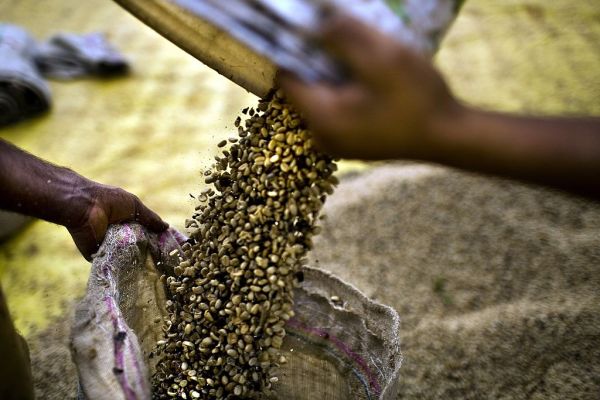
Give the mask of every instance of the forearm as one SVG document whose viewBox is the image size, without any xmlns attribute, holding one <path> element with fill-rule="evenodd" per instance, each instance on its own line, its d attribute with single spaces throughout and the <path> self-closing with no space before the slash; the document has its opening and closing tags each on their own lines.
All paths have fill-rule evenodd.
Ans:
<svg viewBox="0 0 600 400">
<path fill-rule="evenodd" d="M 523 117 L 485 112 L 468 108 L 459 107 L 458 111 L 445 121 L 439 121 L 434 129 L 437 140 L 437 146 L 433 160 L 444 164 L 485 173 L 489 173 L 551 186 L 595 198 L 600 199 L 600 118 L 541 118 Z"/>
<path fill-rule="evenodd" d="M 71 170 L 53 165 L 19 149 L 0 139 L 0 186 L 1 190 L 0 203 L 1 208 L 32 216 L 66 226 L 76 225 L 85 217 L 84 212 L 92 200 L 83 188 L 89 186 L 89 181 Z"/>
</svg>

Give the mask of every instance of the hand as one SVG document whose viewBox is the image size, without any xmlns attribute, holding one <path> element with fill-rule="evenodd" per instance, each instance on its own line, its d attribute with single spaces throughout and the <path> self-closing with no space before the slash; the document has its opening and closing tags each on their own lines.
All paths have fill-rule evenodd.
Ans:
<svg viewBox="0 0 600 400">
<path fill-rule="evenodd" d="M 0 185 L 2 192 L 0 199 L 0 208 L 28 215 L 67 227 L 77 246 L 86 259 L 90 260 L 103 240 L 109 224 L 131 221 L 137 221 L 151 230 L 159 232 L 165 230 L 168 226 L 160 217 L 143 205 L 137 197 L 121 189 L 94 182 L 67 168 L 57 166 L 36 157 L 0 139 Z"/>
<path fill-rule="evenodd" d="M 89 183 L 77 189 L 78 195 L 74 197 L 84 201 L 75 201 L 76 206 L 71 211 L 68 220 L 73 221 L 65 224 L 78 249 L 87 260 L 91 260 L 91 256 L 97 251 L 103 239 L 110 224 L 132 221 L 135 221 L 158 233 L 163 231 L 169 227 L 159 216 L 144 205 L 138 197 L 122 189 L 88 181 Z"/>
<path fill-rule="evenodd" d="M 334 15 L 321 37 L 323 44 L 350 72 L 350 81 L 338 87 L 322 83 L 306 84 L 287 74 L 280 75 L 280 86 L 306 118 L 313 133 L 316 144 L 331 154 L 347 158 L 372 159 L 411 158 L 434 162 L 482 173 L 492 174 L 547 185 L 600 200 L 600 156 L 600 117 L 534 117 L 511 115 L 484 111 L 461 105 L 453 96 L 441 76 L 426 59 L 401 45 L 393 39 L 350 18 Z"/>
<path fill-rule="evenodd" d="M 365 159 L 414 158 L 431 158 L 436 150 L 435 129 L 460 113 L 461 108 L 448 89 L 440 75 L 426 59 L 400 44 L 395 40 L 349 17 L 333 16 L 321 38 L 323 45 L 350 71 L 351 79 L 346 85 L 334 86 L 322 83 L 312 85 L 303 83 L 289 74 L 281 74 L 279 83 L 290 99 L 305 116 L 313 132 L 315 141 L 324 150 L 339 157 Z"/>
</svg>

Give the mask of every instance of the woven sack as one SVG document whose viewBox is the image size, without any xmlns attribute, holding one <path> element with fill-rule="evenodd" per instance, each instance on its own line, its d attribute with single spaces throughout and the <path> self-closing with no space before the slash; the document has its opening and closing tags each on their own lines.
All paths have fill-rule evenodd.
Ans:
<svg viewBox="0 0 600 400">
<path fill-rule="evenodd" d="M 165 288 L 159 278 L 162 273 L 168 274 L 177 263 L 177 256 L 169 256 L 187 239 L 172 229 L 159 236 L 148 233 L 138 224 L 110 226 L 103 244 L 93 262 L 86 295 L 78 305 L 72 330 L 71 352 L 78 371 L 81 399 L 151 399 L 150 377 L 159 358 L 154 356 L 155 342 L 162 338 L 161 319 L 165 314 Z M 392 308 L 371 302 L 356 289 L 327 273 L 317 269 L 303 267 L 304 280 L 295 291 L 295 315 L 286 325 L 287 334 L 282 349 L 288 361 L 274 371 L 279 380 L 274 386 L 272 397 L 279 399 L 328 399 L 337 400 L 358 399 L 395 399 L 397 395 L 396 385 L 402 358 L 399 343 L 399 316 Z"/>
</svg>

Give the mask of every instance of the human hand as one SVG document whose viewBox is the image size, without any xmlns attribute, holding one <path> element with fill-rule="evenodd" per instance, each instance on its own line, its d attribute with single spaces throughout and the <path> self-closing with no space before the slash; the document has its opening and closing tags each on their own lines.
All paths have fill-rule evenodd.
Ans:
<svg viewBox="0 0 600 400">
<path fill-rule="evenodd" d="M 307 84 L 286 73 L 279 76 L 280 85 L 290 99 L 305 116 L 314 135 L 314 140 L 324 150 L 339 157 L 365 159 L 386 159 L 403 157 L 425 159 L 433 159 L 438 147 L 437 129 L 460 115 L 462 108 L 453 97 L 442 78 L 427 59 L 400 44 L 395 40 L 351 18 L 335 15 L 320 38 L 323 44 L 350 72 L 350 81 L 337 87 L 323 83 Z"/>
<path fill-rule="evenodd" d="M 89 261 L 91 257 L 98 249 L 103 240 L 109 225 L 122 222 L 135 221 L 156 232 L 161 232 L 168 228 L 168 224 L 163 221 L 159 216 L 144 205 L 138 197 L 122 189 L 86 180 L 87 182 L 75 190 L 75 206 L 71 210 L 65 224 L 77 247 L 84 257 Z"/>
<path fill-rule="evenodd" d="M 96 251 L 104 238 L 109 224 L 131 221 L 136 221 L 156 232 L 164 231 L 168 226 L 159 216 L 143 205 L 139 198 L 132 194 L 118 188 L 97 183 L 86 178 L 67 168 L 56 166 L 30 154 L 1 139 L 0 140 L 0 185 L 2 192 L 0 199 L 0 209 L 5 209 L 31 216 L 64 226 L 68 229 L 78 248 L 85 258 L 89 260 Z"/>
</svg>

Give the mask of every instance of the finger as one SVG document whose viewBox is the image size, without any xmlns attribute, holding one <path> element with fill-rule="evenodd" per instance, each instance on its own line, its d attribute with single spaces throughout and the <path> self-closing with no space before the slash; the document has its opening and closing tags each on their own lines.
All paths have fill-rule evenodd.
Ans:
<svg viewBox="0 0 600 400">
<path fill-rule="evenodd" d="M 326 124 L 327 120 L 333 120 L 339 98 L 336 92 L 338 90 L 325 84 L 306 84 L 292 75 L 286 74 L 280 76 L 279 81 L 280 86 L 284 91 L 289 99 L 308 119 L 312 124 L 321 126 Z"/>
<path fill-rule="evenodd" d="M 352 17 L 346 15 L 336 14 L 326 20 L 327 25 L 322 34 L 322 44 L 335 56 L 357 77 L 376 83 L 382 83 L 382 73 L 386 73 L 394 67 L 392 54 L 398 51 L 400 47 L 396 41 L 375 29 Z"/>
<path fill-rule="evenodd" d="M 155 232 L 162 232 L 170 226 L 165 222 L 154 212 L 148 208 L 136 197 L 134 197 L 135 201 L 135 220 L 146 227 Z"/>
<path fill-rule="evenodd" d="M 169 226 L 159 216 L 144 205 L 138 197 L 122 189 L 115 189 L 112 193 L 106 200 L 110 208 L 108 224 L 132 221 L 136 221 L 153 231 L 160 232 L 164 231 Z"/>
<path fill-rule="evenodd" d="M 356 119 L 361 113 L 365 107 L 369 107 L 372 102 L 368 93 L 359 85 L 348 85 L 333 88 L 326 85 L 307 85 L 288 75 L 281 77 L 280 81 L 281 87 L 291 100 L 305 115 L 308 123 L 313 133 L 313 139 L 317 148 L 333 155 L 344 156 L 347 138 L 354 129 L 357 123 Z"/>
<path fill-rule="evenodd" d="M 109 224 L 131 221 L 135 220 L 136 210 L 136 196 L 120 188 L 111 188 L 108 190 L 103 192 L 101 196 L 102 203 L 107 211 Z"/>
</svg>

